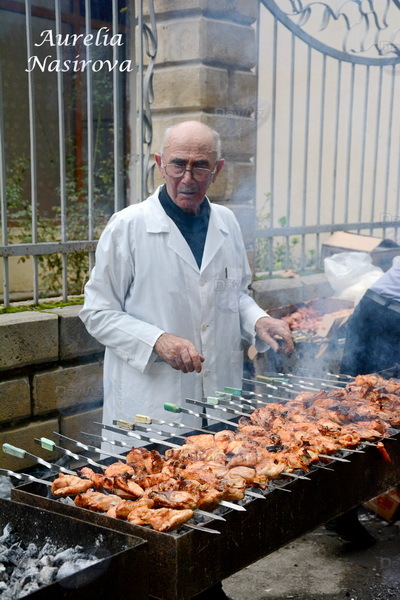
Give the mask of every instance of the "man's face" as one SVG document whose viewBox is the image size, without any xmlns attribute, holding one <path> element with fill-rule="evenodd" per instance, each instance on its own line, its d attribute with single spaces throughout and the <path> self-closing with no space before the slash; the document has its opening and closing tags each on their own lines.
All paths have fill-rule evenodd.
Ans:
<svg viewBox="0 0 400 600">
<path fill-rule="evenodd" d="M 215 179 L 223 165 L 223 160 L 217 161 L 213 138 L 208 129 L 202 126 L 183 124 L 172 131 L 165 144 L 163 156 L 156 154 L 155 159 L 166 182 L 167 191 L 172 200 L 184 211 L 195 214 L 199 213 L 199 207 L 205 196 L 208 188 Z M 191 169 L 198 167 L 211 170 L 209 174 L 205 173 L 208 177 L 203 181 L 199 181 L 194 178 Z M 175 171 L 175 167 L 181 167 L 186 169 L 180 177 L 175 178 L 167 173 Z M 170 169 L 167 165 L 174 165 Z"/>
</svg>

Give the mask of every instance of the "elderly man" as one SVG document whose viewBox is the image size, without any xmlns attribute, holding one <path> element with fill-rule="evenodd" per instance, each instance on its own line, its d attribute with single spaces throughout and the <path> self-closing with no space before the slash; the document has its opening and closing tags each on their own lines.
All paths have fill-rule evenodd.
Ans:
<svg viewBox="0 0 400 600">
<path fill-rule="evenodd" d="M 292 352 L 293 344 L 289 328 L 283 321 L 271 318 L 250 297 L 247 290 L 251 277 L 239 225 L 232 212 L 226 207 L 210 203 L 205 194 L 223 167 L 218 133 L 198 122 L 189 120 L 166 130 L 160 154 L 154 155 L 165 184 L 144 202 L 127 207 L 113 216 L 102 234 L 96 253 L 96 265 L 85 288 L 85 303 L 80 315 L 89 332 L 106 347 L 104 370 L 104 423 L 112 423 L 113 419 L 132 419 L 136 413 L 145 413 L 155 418 L 167 418 L 163 406 L 166 401 L 183 406 L 186 398 L 201 399 L 229 386 L 241 387 L 243 360 L 243 339 L 263 352 L 270 346 L 276 351 Z M 189 427 L 201 424 L 195 419 L 178 413 L 173 420 L 181 419 Z M 218 585 L 204 598 L 226 598 Z"/>
</svg>

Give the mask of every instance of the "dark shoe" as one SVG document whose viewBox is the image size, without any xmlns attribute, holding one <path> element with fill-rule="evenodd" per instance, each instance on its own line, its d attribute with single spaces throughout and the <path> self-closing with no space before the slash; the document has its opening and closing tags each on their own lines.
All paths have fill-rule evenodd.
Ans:
<svg viewBox="0 0 400 600">
<path fill-rule="evenodd" d="M 192 598 L 192 600 L 233 600 L 232 598 L 228 597 L 225 593 L 222 588 L 222 583 L 219 582 L 201 593 Z"/>
<path fill-rule="evenodd" d="M 328 531 L 337 535 L 344 541 L 348 543 L 350 548 L 356 550 L 367 549 L 376 543 L 376 540 L 358 520 L 357 510 L 353 508 L 353 510 L 327 522 L 324 526 Z"/>
</svg>

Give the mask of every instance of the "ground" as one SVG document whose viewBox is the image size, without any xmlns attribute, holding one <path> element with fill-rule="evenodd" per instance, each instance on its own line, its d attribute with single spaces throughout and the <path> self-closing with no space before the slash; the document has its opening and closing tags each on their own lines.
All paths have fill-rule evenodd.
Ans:
<svg viewBox="0 0 400 600">
<path fill-rule="evenodd" d="M 327 533 L 324 527 L 318 529 L 289 544 L 278 551 L 255 563 L 224 581 L 224 591 L 235 600 L 400 600 L 400 522 L 389 524 L 369 512 L 362 510 L 359 515 L 363 523 L 377 540 L 376 544 L 367 550 L 359 551 L 350 551 L 347 545 L 338 538 Z"/>
</svg>

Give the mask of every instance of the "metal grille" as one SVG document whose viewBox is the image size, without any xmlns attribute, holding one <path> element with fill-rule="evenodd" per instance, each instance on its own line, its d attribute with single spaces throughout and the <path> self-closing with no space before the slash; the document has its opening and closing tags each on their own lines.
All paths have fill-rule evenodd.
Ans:
<svg viewBox="0 0 400 600">
<path fill-rule="evenodd" d="M 258 169 L 257 198 L 260 219 L 255 235 L 262 252 L 258 259 L 257 269 L 271 273 L 278 268 L 296 267 L 302 269 L 320 265 L 320 244 L 334 231 L 340 230 L 387 237 L 396 240 L 400 218 L 400 124 L 394 111 L 400 100 L 400 11 L 398 3 L 373 1 L 325 2 L 262 0 L 260 7 L 260 30 L 258 134 L 257 165 Z"/>
<path fill-rule="evenodd" d="M 152 74 L 157 48 L 157 36 L 152 1 L 115 0 L 92 2 L 88 0 L 29 0 L 13 2 L 0 0 L 0 176 L 1 236 L 0 257 L 3 263 L 3 303 L 6 308 L 10 303 L 10 271 L 27 260 L 31 266 L 32 290 L 24 294 L 38 304 L 39 298 L 55 295 L 67 300 L 71 294 L 80 293 L 92 267 L 98 235 L 113 212 L 146 196 L 149 191 L 149 150 L 152 134 L 150 106 L 152 99 Z M 150 58 L 144 68 L 145 54 Z"/>
</svg>

